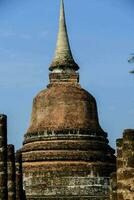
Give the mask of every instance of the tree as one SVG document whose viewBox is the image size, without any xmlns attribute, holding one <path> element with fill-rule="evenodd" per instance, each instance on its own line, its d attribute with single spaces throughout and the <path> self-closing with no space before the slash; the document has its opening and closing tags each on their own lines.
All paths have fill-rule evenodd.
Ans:
<svg viewBox="0 0 134 200">
<path fill-rule="evenodd" d="M 131 54 L 131 56 L 128 61 L 130 63 L 134 63 L 134 54 Z M 134 74 L 134 70 L 133 70 L 131 71 L 130 72 L 130 73 Z"/>
</svg>

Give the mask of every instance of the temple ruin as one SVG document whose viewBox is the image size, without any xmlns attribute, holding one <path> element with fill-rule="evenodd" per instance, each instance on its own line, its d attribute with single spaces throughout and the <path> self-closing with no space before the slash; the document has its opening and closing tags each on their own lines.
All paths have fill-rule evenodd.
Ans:
<svg viewBox="0 0 134 200">
<path fill-rule="evenodd" d="M 7 117 L 4 115 L 0 115 L 0 200 L 46 200 L 125 200 L 134 200 L 134 130 L 127 129 L 123 134 L 123 138 L 117 140 L 117 158 L 116 158 L 114 149 L 109 145 L 108 134 L 100 127 L 96 100 L 91 94 L 82 88 L 79 82 L 79 66 L 75 61 L 72 54 L 68 36 L 65 15 L 64 4 L 63 0 L 61 0 L 58 39 L 54 58 L 49 68 L 49 83 L 46 88 L 37 94 L 33 101 L 33 105 L 30 125 L 25 134 L 22 148 L 15 152 L 13 145 L 7 144 Z"/>
</svg>

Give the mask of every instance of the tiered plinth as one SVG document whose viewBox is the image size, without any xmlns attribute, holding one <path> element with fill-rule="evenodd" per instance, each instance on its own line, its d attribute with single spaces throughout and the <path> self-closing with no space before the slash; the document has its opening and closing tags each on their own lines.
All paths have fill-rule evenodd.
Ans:
<svg viewBox="0 0 134 200">
<path fill-rule="evenodd" d="M 22 154 L 24 182 L 24 186 L 26 191 L 26 195 L 27 199 L 80 199 L 105 200 L 109 198 L 109 176 L 115 169 L 115 163 L 114 150 L 108 145 L 108 141 L 105 133 L 90 133 L 90 131 L 84 130 L 80 130 L 74 131 L 70 131 L 60 132 L 50 132 L 45 131 L 41 133 L 36 133 L 32 134 L 28 133 L 25 136 L 25 142 L 22 150 Z"/>
</svg>

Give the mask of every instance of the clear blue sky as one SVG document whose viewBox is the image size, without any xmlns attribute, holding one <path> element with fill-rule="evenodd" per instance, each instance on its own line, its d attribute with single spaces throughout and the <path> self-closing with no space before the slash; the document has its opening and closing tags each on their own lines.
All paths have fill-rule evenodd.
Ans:
<svg viewBox="0 0 134 200">
<path fill-rule="evenodd" d="M 127 63 L 128 55 L 134 52 L 134 0 L 65 0 L 66 15 L 71 45 L 74 56 L 80 67 L 80 81 L 82 86 L 95 96 L 98 106 L 100 123 L 103 129 L 109 133 L 110 144 L 114 147 L 116 139 L 120 137 L 125 128 L 134 128 L 134 76 L 128 73 L 134 67 Z M 23 136 L 29 125 L 33 97 L 48 84 L 48 68 L 53 56 L 55 47 L 58 27 L 59 7 L 60 0 L 0 0 L 0 112 L 8 115 L 8 142 L 14 144 L 18 149 L 22 144 L 23 140 Z"/>
</svg>

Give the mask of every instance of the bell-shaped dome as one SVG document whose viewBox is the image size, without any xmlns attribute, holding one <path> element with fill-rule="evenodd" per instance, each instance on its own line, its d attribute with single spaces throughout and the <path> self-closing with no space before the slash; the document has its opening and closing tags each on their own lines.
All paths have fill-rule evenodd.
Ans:
<svg viewBox="0 0 134 200">
<path fill-rule="evenodd" d="M 50 86 L 49 88 L 42 91 L 34 98 L 32 114 L 30 127 L 27 132 L 40 132 L 45 130 L 49 130 L 53 131 L 69 129 L 73 130 L 74 129 L 89 129 L 96 132 L 101 130 L 98 120 L 97 108 L 95 98 L 90 94 L 79 86 L 80 85 L 77 86 L 69 84 L 58 84 Z"/>
<path fill-rule="evenodd" d="M 25 181 L 24 186 L 26 193 L 26 195 L 30 197 L 29 199 L 82 199 L 87 199 L 82 197 L 88 195 L 88 199 L 94 199 L 89 197 L 96 196 L 99 198 L 99 190 L 103 195 L 104 199 L 108 199 L 109 183 L 109 177 L 112 172 L 115 171 L 115 165 L 116 159 L 114 155 L 114 151 L 108 144 L 107 134 L 100 127 L 98 118 L 96 102 L 93 96 L 79 86 L 79 84 L 61 83 L 51 83 L 48 88 L 40 92 L 34 99 L 30 126 L 24 137 L 24 141 L 22 150 L 23 176 Z M 95 189 L 95 193 L 91 192 Z"/>
</svg>

